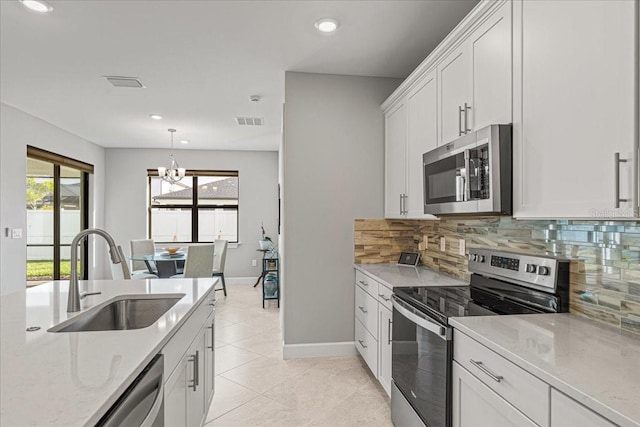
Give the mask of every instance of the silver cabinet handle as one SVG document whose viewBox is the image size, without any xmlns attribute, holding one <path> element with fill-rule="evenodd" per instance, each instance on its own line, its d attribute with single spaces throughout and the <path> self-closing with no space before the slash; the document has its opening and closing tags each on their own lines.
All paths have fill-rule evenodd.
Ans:
<svg viewBox="0 0 640 427">
<path fill-rule="evenodd" d="M 461 136 L 465 133 L 464 132 L 462 129 L 462 114 L 466 112 L 465 111 L 462 106 L 459 106 L 458 109 L 459 127 L 459 136 Z"/>
<path fill-rule="evenodd" d="M 403 195 L 403 214 L 408 214 L 407 205 L 407 201 L 408 195 L 404 194 Z"/>
<path fill-rule="evenodd" d="M 366 314 L 367 313 L 369 312 L 363 308 L 365 307 L 361 306 L 358 306 L 358 307 L 362 312 Z"/>
<path fill-rule="evenodd" d="M 369 286 L 369 284 L 362 280 L 360 280 L 359 283 L 365 286 Z"/>
<path fill-rule="evenodd" d="M 470 359 L 470 363 L 477 367 L 479 369 L 495 381 L 500 382 L 505 378 L 502 376 L 497 375 L 492 372 L 484 365 L 482 361 L 475 361 L 472 359 Z"/>
<path fill-rule="evenodd" d="M 615 193 L 614 207 L 619 208 L 621 202 L 627 202 L 631 200 L 625 199 L 620 198 L 620 163 L 625 163 L 629 160 L 625 159 L 622 159 L 619 152 L 614 153 L 615 183 Z"/>
<path fill-rule="evenodd" d="M 359 343 L 363 348 L 367 348 L 367 345 L 365 345 L 363 340 L 358 340 Z"/>
<path fill-rule="evenodd" d="M 385 301 L 388 302 L 390 301 L 390 298 L 388 298 L 383 294 L 379 294 L 377 295 Z"/>
<path fill-rule="evenodd" d="M 198 377 L 199 351 L 195 351 L 197 352 L 193 355 L 191 355 L 188 361 L 194 363 L 193 368 L 193 380 L 191 380 L 191 384 L 187 386 L 193 389 L 193 391 L 196 391 L 198 385 Z"/>
<path fill-rule="evenodd" d="M 391 345 L 392 340 L 391 336 L 392 326 L 392 320 L 390 319 L 388 319 L 388 345 Z"/>
<path fill-rule="evenodd" d="M 468 112 L 471 108 L 471 106 L 469 106 L 465 101 L 464 106 L 464 117 L 465 115 L 464 124 L 464 132 L 465 134 L 471 131 L 472 129 L 469 128 L 468 123 Z"/>
<path fill-rule="evenodd" d="M 212 353 L 214 350 L 214 333 L 215 335 L 214 328 L 214 323 L 212 323 L 211 326 L 206 326 L 208 327 L 206 328 L 211 330 L 211 346 L 207 346 L 208 349 L 211 349 Z"/>
</svg>

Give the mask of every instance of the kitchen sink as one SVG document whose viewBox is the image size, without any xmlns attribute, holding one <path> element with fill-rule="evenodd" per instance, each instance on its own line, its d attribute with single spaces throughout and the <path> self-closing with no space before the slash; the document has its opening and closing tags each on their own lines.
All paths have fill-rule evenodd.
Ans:
<svg viewBox="0 0 640 427">
<path fill-rule="evenodd" d="M 48 332 L 73 332 L 96 331 L 126 330 L 139 329 L 150 326 L 182 298 L 186 294 L 161 294 L 157 295 L 122 295 L 93 308 L 49 329 Z"/>
</svg>

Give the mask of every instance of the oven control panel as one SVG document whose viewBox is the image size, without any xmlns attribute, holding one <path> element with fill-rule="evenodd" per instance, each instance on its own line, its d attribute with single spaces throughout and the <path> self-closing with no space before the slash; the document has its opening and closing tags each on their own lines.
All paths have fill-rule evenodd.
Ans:
<svg viewBox="0 0 640 427">
<path fill-rule="evenodd" d="M 541 256 L 489 249 L 469 248 L 468 265 L 471 272 L 500 279 L 518 282 L 538 288 L 555 290 L 559 263 L 568 263 L 568 261 L 549 256 Z"/>
</svg>

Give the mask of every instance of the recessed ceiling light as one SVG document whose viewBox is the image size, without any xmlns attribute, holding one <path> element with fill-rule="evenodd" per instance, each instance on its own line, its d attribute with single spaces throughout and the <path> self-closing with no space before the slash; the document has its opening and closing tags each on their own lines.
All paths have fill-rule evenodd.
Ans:
<svg viewBox="0 0 640 427">
<path fill-rule="evenodd" d="M 44 13 L 51 12 L 54 8 L 44 0 L 19 0 L 23 5 L 29 9 L 37 12 Z"/>
<path fill-rule="evenodd" d="M 330 18 L 322 18 L 315 22 L 315 27 L 320 31 L 325 33 L 329 33 L 333 32 L 339 27 L 339 23 L 337 20 Z"/>
<path fill-rule="evenodd" d="M 181 140 L 180 142 L 183 144 L 187 144 L 191 141 L 187 140 Z"/>
<path fill-rule="evenodd" d="M 155 120 L 161 120 L 163 117 L 161 115 L 157 114 L 151 114 L 150 117 Z"/>
</svg>

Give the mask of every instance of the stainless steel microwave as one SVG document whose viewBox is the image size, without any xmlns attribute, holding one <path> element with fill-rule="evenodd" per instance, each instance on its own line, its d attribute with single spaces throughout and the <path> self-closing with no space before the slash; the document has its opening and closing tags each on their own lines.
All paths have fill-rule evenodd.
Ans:
<svg viewBox="0 0 640 427">
<path fill-rule="evenodd" d="M 492 125 L 468 134 L 450 143 L 423 154 L 424 186 L 424 212 L 429 215 L 479 213 L 512 215 L 512 125 Z"/>
</svg>

